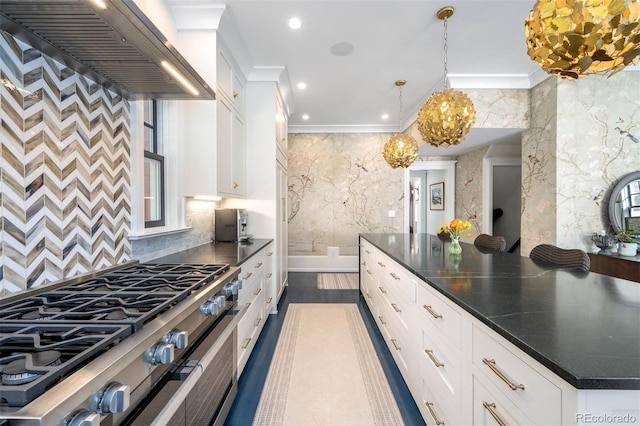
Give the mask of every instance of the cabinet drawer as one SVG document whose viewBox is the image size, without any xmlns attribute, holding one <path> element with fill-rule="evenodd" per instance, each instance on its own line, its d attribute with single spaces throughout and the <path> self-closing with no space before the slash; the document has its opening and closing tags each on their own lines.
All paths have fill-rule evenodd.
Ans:
<svg viewBox="0 0 640 426">
<path fill-rule="evenodd" d="M 238 324 L 238 340 L 237 344 L 238 360 L 238 375 L 239 377 L 253 349 L 263 327 L 265 319 L 264 300 L 264 296 L 259 296 L 254 303 L 252 303 L 244 316 Z"/>
<path fill-rule="evenodd" d="M 425 382 L 423 378 L 421 385 L 421 399 L 418 403 L 419 408 L 426 423 L 429 425 L 439 426 L 444 425 L 460 425 L 460 412 L 452 410 L 449 406 L 442 404 L 442 397 L 437 395 L 427 382 Z"/>
<path fill-rule="evenodd" d="M 461 408 L 461 364 L 459 352 L 442 343 L 442 336 L 437 335 L 431 336 L 428 331 L 423 329 L 422 344 L 420 356 L 420 375 L 422 378 L 439 398 L 441 403 L 455 412 L 459 412 Z"/>
<path fill-rule="evenodd" d="M 473 424 L 479 426 L 494 425 L 498 426 L 503 425 L 532 425 L 531 421 L 524 416 L 525 415 L 508 401 L 498 392 L 491 392 L 478 378 L 474 376 L 473 381 L 473 406 L 472 410 L 473 414 Z M 553 422 L 544 422 L 537 425 L 549 424 L 547 425 L 560 424 Z"/>
<path fill-rule="evenodd" d="M 445 301 L 443 296 L 438 295 L 435 290 L 431 289 L 427 283 L 420 282 L 417 286 L 417 302 L 419 311 L 422 312 L 422 318 L 433 328 L 441 333 L 458 349 L 461 347 L 461 333 L 462 322 L 460 313 L 458 312 Z"/>
<path fill-rule="evenodd" d="M 376 258 L 376 264 L 378 265 L 380 274 L 380 281 L 385 283 L 388 290 L 397 295 L 406 301 L 412 303 L 416 302 L 415 291 L 416 279 L 408 271 L 391 259 L 383 255 L 378 255 Z"/>
<path fill-rule="evenodd" d="M 535 424 L 561 424 L 561 390 L 521 358 L 487 333 L 474 324 L 472 331 L 472 360 L 477 369 L 483 373 L 485 378 L 490 382 L 510 401 L 516 406 Z"/>
<path fill-rule="evenodd" d="M 383 303 L 379 303 L 379 308 L 377 312 L 377 318 L 381 333 L 405 381 L 409 384 L 411 378 L 410 374 L 415 374 L 410 365 L 410 358 L 415 350 L 411 345 L 404 330 L 404 326 L 399 325 L 394 313 L 392 313 L 392 308 Z"/>
<path fill-rule="evenodd" d="M 262 289 L 264 284 L 264 274 L 265 266 L 264 255 L 260 253 L 251 258 L 241 265 L 241 270 L 239 276 L 242 282 L 242 287 L 239 291 L 238 298 L 238 304 L 245 304 L 252 301 L 258 288 Z"/>
</svg>

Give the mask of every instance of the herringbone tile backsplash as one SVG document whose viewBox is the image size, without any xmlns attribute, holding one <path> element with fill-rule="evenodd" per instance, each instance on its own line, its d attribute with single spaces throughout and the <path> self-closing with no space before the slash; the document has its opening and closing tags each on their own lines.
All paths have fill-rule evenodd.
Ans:
<svg viewBox="0 0 640 426">
<path fill-rule="evenodd" d="M 130 260 L 131 248 L 128 238 L 131 212 L 130 187 L 130 137 L 129 102 L 5 33 L 0 31 L 0 119 L 1 123 L 0 138 L 0 294 L 13 292 L 45 284 L 81 273 Z"/>
</svg>

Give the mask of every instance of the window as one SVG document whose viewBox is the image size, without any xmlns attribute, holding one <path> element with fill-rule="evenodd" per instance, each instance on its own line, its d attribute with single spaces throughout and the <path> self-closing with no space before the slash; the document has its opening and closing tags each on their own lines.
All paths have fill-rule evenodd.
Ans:
<svg viewBox="0 0 640 426">
<path fill-rule="evenodd" d="M 158 136 L 158 117 L 157 104 L 155 100 L 146 100 L 143 106 L 143 115 L 144 133 L 143 137 L 144 147 L 144 218 L 145 228 L 159 227 L 165 225 L 165 208 L 164 201 L 165 197 L 164 172 L 164 157 L 162 154 L 162 148 Z"/>
</svg>

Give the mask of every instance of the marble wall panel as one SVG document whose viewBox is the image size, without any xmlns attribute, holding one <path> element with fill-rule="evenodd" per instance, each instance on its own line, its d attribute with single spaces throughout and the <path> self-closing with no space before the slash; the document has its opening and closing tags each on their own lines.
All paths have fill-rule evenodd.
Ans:
<svg viewBox="0 0 640 426">
<path fill-rule="evenodd" d="M 376 232 L 403 232 L 403 189 L 404 169 L 392 169 L 382 158 L 382 149 L 391 134 L 289 134 L 288 176 L 289 184 L 289 255 L 326 255 L 327 246 L 339 247 L 340 255 L 358 255 L 358 234 Z M 396 218 L 388 218 L 388 210 L 395 210 Z"/>
<path fill-rule="evenodd" d="M 472 224 L 472 229 L 461 237 L 461 241 L 473 242 L 476 236 L 482 233 L 482 224 L 483 216 L 482 212 L 483 174 L 483 159 L 489 149 L 487 146 L 462 155 L 457 158 L 456 169 L 455 217 L 468 221 Z"/>
</svg>

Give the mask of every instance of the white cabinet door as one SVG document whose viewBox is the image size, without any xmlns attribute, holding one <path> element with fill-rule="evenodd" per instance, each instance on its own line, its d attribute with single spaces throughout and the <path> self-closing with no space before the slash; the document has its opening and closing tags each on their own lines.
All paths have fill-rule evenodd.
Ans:
<svg viewBox="0 0 640 426">
<path fill-rule="evenodd" d="M 219 194 L 234 197 L 242 197 L 246 195 L 245 174 L 245 150 L 244 121 L 237 114 L 226 99 L 220 98 L 218 101 L 218 107 L 217 154 L 218 158 L 217 165 L 217 182 Z"/>
<path fill-rule="evenodd" d="M 277 200 L 278 204 L 277 209 L 277 226 L 276 224 L 277 241 L 278 265 L 276 269 L 276 273 L 278 292 L 278 299 L 288 281 L 288 239 L 287 235 L 288 225 L 288 211 L 287 204 L 288 194 L 287 171 L 283 165 L 276 161 L 277 167 Z"/>
</svg>

